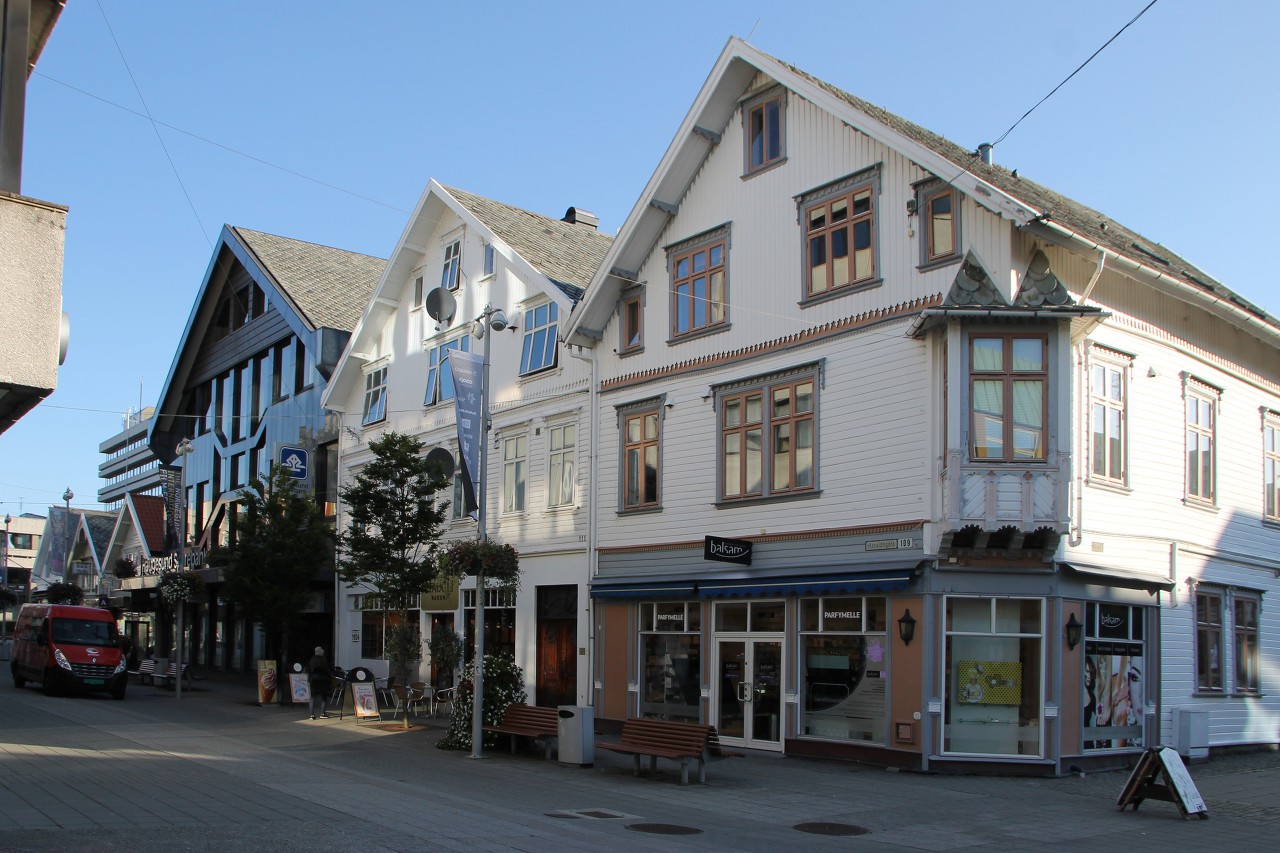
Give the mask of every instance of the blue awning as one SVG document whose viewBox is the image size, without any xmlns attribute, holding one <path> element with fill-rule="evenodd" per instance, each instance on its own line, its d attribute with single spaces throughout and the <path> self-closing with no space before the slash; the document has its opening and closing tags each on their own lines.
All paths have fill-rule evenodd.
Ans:
<svg viewBox="0 0 1280 853">
<path fill-rule="evenodd" d="M 919 560 L 908 563 L 881 565 L 861 571 L 846 571 L 837 573 L 777 574 L 766 576 L 685 575 L 677 577 L 669 575 L 602 579 L 591 583 L 591 597 L 601 599 L 674 598 L 744 598 L 863 593 L 898 590 L 906 587 L 918 573 Z"/>
</svg>

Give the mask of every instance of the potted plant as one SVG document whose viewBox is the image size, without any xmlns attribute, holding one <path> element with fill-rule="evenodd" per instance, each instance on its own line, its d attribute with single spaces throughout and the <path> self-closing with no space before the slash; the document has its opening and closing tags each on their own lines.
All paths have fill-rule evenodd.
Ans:
<svg viewBox="0 0 1280 853">
<path fill-rule="evenodd" d="M 488 540 L 458 540 L 449 544 L 439 556 L 440 574 L 459 578 L 471 575 L 482 575 L 486 586 L 509 587 L 518 586 L 520 577 L 519 554 L 511 544 L 501 544 Z"/>
<path fill-rule="evenodd" d="M 125 558 L 120 558 L 115 561 L 113 568 L 114 573 L 118 579 L 132 578 L 137 576 L 137 569 L 129 559 Z"/>
</svg>

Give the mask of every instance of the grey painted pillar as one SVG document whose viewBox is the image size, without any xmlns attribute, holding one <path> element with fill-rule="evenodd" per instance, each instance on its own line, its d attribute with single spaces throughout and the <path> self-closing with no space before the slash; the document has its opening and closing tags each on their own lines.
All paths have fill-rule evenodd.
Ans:
<svg viewBox="0 0 1280 853">
<path fill-rule="evenodd" d="M 21 193 L 21 172 L 30 21 L 30 0 L 0 0 L 0 85 L 0 190 L 17 194 Z"/>
</svg>

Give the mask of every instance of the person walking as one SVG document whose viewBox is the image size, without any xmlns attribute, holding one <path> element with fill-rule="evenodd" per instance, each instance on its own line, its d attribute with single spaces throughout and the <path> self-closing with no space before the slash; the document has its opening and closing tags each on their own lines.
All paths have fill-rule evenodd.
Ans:
<svg viewBox="0 0 1280 853">
<path fill-rule="evenodd" d="M 333 673 L 324 656 L 324 647 L 316 646 L 312 657 L 307 666 L 308 678 L 311 696 L 310 703 L 310 719 L 317 719 L 317 708 L 319 718 L 328 718 L 327 709 L 327 703 L 331 685 Z"/>
</svg>

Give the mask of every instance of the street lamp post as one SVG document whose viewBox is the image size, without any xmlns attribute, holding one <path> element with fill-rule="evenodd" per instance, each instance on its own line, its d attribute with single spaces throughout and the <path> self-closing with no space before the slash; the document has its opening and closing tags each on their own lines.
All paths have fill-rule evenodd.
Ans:
<svg viewBox="0 0 1280 853">
<path fill-rule="evenodd" d="M 488 440 L 490 413 L 490 357 L 492 332 L 500 332 L 508 328 L 509 322 L 501 310 L 487 305 L 477 321 L 477 332 L 483 339 L 483 356 L 482 361 L 479 476 L 477 485 L 478 539 L 483 544 L 487 539 L 487 490 Z M 485 592 L 483 571 L 478 569 L 476 575 L 475 664 L 474 673 L 472 736 L 473 745 L 471 758 L 482 758 L 483 718 L 484 602 Z"/>
<path fill-rule="evenodd" d="M 177 445 L 175 449 L 176 456 L 183 461 L 183 476 L 179 486 L 179 494 L 175 503 L 175 523 L 177 528 L 179 543 L 179 573 L 186 572 L 185 551 L 187 535 L 186 526 L 185 473 L 185 458 L 193 452 L 195 448 L 189 438 L 184 437 Z M 184 621 L 186 598 L 185 594 L 177 604 L 177 677 L 175 681 L 175 698 L 181 700 L 184 662 Z"/>
<path fill-rule="evenodd" d="M 65 530 L 65 538 L 63 543 L 64 551 L 63 557 L 64 571 L 62 581 L 71 582 L 73 576 L 70 560 L 74 545 L 74 535 L 71 529 L 71 519 L 70 502 L 75 496 L 71 488 L 67 487 L 62 495 L 64 502 L 66 513 L 64 520 Z"/>
</svg>

